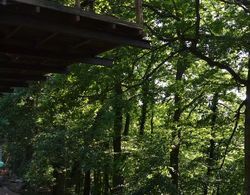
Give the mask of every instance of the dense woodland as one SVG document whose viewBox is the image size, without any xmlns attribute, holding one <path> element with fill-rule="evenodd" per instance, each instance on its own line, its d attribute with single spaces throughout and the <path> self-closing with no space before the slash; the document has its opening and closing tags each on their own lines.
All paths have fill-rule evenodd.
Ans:
<svg viewBox="0 0 250 195">
<path fill-rule="evenodd" d="M 120 48 L 104 54 L 105 57 L 114 58 L 114 65 L 110 67 L 76 64 L 72 66 L 67 75 L 51 74 L 46 82 L 35 83 L 28 89 L 16 89 L 14 94 L 6 94 L 0 98 L 0 133 L 4 143 L 4 159 L 11 170 L 26 181 L 30 189 L 48 188 L 55 194 L 81 194 L 85 195 L 130 194 L 136 195 L 151 194 L 219 194 L 223 195 L 250 194 L 250 187 L 244 187 L 244 181 L 248 186 L 250 182 L 250 107 L 246 97 L 250 97 L 250 70 L 249 51 L 250 31 L 249 2 L 242 0 L 143 0 L 145 38 L 151 41 L 152 50 L 143 50 L 130 47 Z M 95 6 L 95 12 L 110 15 L 129 21 L 135 21 L 134 0 L 97 0 Z M 66 0 L 59 2 L 69 5 L 74 3 Z"/>
</svg>

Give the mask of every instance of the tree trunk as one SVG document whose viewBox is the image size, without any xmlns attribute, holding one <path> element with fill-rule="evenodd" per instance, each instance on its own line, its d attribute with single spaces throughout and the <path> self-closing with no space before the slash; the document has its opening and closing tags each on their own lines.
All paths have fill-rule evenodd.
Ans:
<svg viewBox="0 0 250 195">
<path fill-rule="evenodd" d="M 145 126 L 147 115 L 148 101 L 149 103 L 148 99 L 149 87 L 149 82 L 147 81 L 143 84 L 142 89 L 142 102 L 141 113 L 140 122 L 139 135 L 144 135 L 145 127 Z"/>
<path fill-rule="evenodd" d="M 246 90 L 246 102 L 245 119 L 245 145 L 244 143 L 245 147 L 245 194 L 248 195 L 250 194 L 250 60 L 249 58 L 248 65 L 248 76 Z"/>
<path fill-rule="evenodd" d="M 100 170 L 95 170 L 94 173 L 94 186 L 93 195 L 100 195 L 101 193 L 101 175 Z"/>
<path fill-rule="evenodd" d="M 70 186 L 75 185 L 75 194 L 80 194 L 81 192 L 82 183 L 83 183 L 82 181 L 83 177 L 82 179 L 81 163 L 78 161 L 76 161 L 73 166 L 71 172 L 70 177 L 71 179 Z"/>
<path fill-rule="evenodd" d="M 76 177 L 75 184 L 75 193 L 77 194 L 81 194 L 82 180 L 82 175 L 80 170 L 79 173 L 78 172 Z"/>
<path fill-rule="evenodd" d="M 172 183 L 175 187 L 178 192 L 179 184 L 179 152 L 180 146 L 181 132 L 179 128 L 176 128 L 172 134 L 172 138 L 173 142 L 170 154 L 170 173 L 172 181 Z M 179 121 L 181 113 L 179 109 L 175 111 L 174 120 L 175 124 L 176 123 Z"/>
<path fill-rule="evenodd" d="M 123 135 L 126 136 L 128 136 L 129 132 L 130 123 L 131 119 L 130 113 L 128 113 L 126 114 L 125 125 Z"/>
<path fill-rule="evenodd" d="M 204 195 L 208 195 L 209 185 L 210 182 L 209 182 L 212 171 L 214 164 L 214 158 L 215 142 L 214 137 L 215 139 L 215 134 L 214 129 L 216 124 L 218 105 L 218 100 L 219 94 L 217 93 L 216 92 L 213 98 L 211 109 L 212 113 L 211 122 L 211 135 L 210 144 L 208 156 L 208 160 L 207 173 L 206 172 L 207 177 L 207 181 L 205 182 L 204 189 Z"/>
<path fill-rule="evenodd" d="M 172 147 L 170 153 L 170 169 L 169 169 L 171 177 L 172 183 L 175 187 L 178 192 L 179 186 L 179 153 L 180 147 L 181 131 L 179 127 L 178 129 L 178 123 L 180 119 L 182 111 L 181 106 L 181 98 L 178 92 L 176 92 L 174 98 L 175 110 L 173 118 L 174 126 L 175 126 L 172 133 L 172 143 L 173 141 Z M 181 81 L 183 76 L 186 69 L 186 64 L 182 62 L 178 61 L 180 62 L 177 62 L 176 81 Z"/>
<path fill-rule="evenodd" d="M 91 187 L 91 174 L 90 170 L 85 172 L 84 185 L 84 190 L 83 195 L 90 195 Z"/>
<path fill-rule="evenodd" d="M 109 191 L 109 186 L 110 188 L 109 183 L 109 175 L 107 171 L 108 170 L 104 170 L 103 183 L 103 194 L 105 195 L 109 195 L 110 194 Z"/>
<path fill-rule="evenodd" d="M 151 116 L 150 124 L 151 134 L 155 133 L 154 132 L 154 110 L 152 107 Z"/>
<path fill-rule="evenodd" d="M 122 157 L 121 152 L 122 152 L 121 147 L 121 143 L 122 123 L 122 107 L 123 109 L 122 102 L 122 90 L 121 83 L 116 83 L 115 88 L 115 94 L 116 98 L 114 104 L 114 114 L 115 112 L 114 121 L 114 131 L 113 142 L 114 158 L 113 177 L 113 193 L 116 194 L 122 194 L 123 183 L 122 168 L 121 166 L 122 162 Z"/>
<path fill-rule="evenodd" d="M 136 20 L 137 24 L 142 25 L 143 25 L 143 11 L 142 0 L 135 0 L 136 15 Z"/>
<path fill-rule="evenodd" d="M 61 173 L 61 171 L 58 171 L 57 167 L 54 172 L 54 176 L 56 180 L 56 184 L 53 188 L 53 195 L 64 195 L 65 193 L 65 177 L 64 173 Z"/>
</svg>

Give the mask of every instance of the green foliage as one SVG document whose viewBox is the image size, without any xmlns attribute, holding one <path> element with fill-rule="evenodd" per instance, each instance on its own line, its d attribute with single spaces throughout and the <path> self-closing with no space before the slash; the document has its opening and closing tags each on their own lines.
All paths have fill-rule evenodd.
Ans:
<svg viewBox="0 0 250 195">
<path fill-rule="evenodd" d="M 122 178 L 124 182 L 124 194 L 243 194 L 244 172 L 243 152 L 244 132 L 243 108 L 238 112 L 239 106 L 245 98 L 245 88 L 226 69 L 230 68 L 243 79 L 247 78 L 249 54 L 249 15 L 236 3 L 229 4 L 222 1 L 202 1 L 199 8 L 200 22 L 197 12 L 195 1 L 176 0 L 172 1 L 144 0 L 145 30 L 153 48 L 148 52 L 132 48 L 120 48 L 103 55 L 114 57 L 114 64 L 113 68 L 76 64 L 72 66 L 68 75 L 51 75 L 46 83 L 36 83 L 28 89 L 16 90 L 14 94 L 0 97 L 0 134 L 4 142 L 4 156 L 8 167 L 21 177 L 23 177 L 32 188 L 47 187 L 51 189 L 58 185 L 60 178 L 63 178 L 65 191 L 71 194 L 82 194 L 88 171 L 91 171 L 91 190 L 93 194 L 112 194 L 112 178 L 118 166 L 122 171 Z M 121 18 L 131 22 L 135 20 L 133 1 L 111 1 L 97 0 L 95 12 Z M 174 169 L 170 161 L 171 152 L 178 144 L 179 188 L 174 185 L 171 173 Z M 123 132 L 114 132 L 117 107 L 122 112 L 122 125 L 124 130 L 127 122 L 129 124 L 128 135 L 123 136 Z M 113 144 L 116 136 L 121 136 L 121 145 L 122 151 L 117 162 Z M 114 88 L 117 83 L 121 83 L 122 91 L 117 97 Z M 215 111 L 213 107 L 215 94 L 219 95 Z M 55 1 L 73 6 L 74 1 Z M 139 135 L 139 130 L 143 123 L 144 127 L 143 135 Z M 178 78 L 179 69 L 183 70 L 182 76 Z M 143 108 L 146 110 L 144 114 L 145 121 L 142 120 Z"/>
</svg>

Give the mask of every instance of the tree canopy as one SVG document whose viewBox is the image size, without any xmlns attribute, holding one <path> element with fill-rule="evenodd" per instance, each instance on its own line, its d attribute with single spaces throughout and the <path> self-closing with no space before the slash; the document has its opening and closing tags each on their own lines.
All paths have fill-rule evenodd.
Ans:
<svg viewBox="0 0 250 195">
<path fill-rule="evenodd" d="M 190 1 L 178 0 L 165 1 L 155 0 L 143 0 L 144 26 L 147 39 L 151 41 L 152 50 L 143 50 L 129 47 L 119 48 L 103 55 L 114 58 L 114 67 L 106 67 L 83 64 L 74 64 L 67 75 L 51 74 L 46 82 L 35 83 L 28 89 L 16 89 L 14 93 L 0 97 L 0 133 L 3 140 L 4 159 L 8 167 L 17 175 L 24 178 L 30 189 L 36 191 L 41 188 L 46 188 L 56 194 L 105 194 L 219 194 L 250 194 L 250 80 L 249 47 L 250 33 L 249 2 L 232 0 L 194 0 Z M 100 14 L 110 15 L 129 21 L 135 21 L 134 1 L 116 1 L 96 0 L 95 11 Z M 74 1 L 66 0 L 58 2 L 67 5 L 73 5 Z"/>
</svg>

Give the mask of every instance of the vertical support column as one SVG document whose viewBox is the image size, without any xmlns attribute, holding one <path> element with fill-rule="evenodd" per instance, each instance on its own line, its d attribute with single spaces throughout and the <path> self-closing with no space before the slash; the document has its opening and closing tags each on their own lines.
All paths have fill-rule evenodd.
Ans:
<svg viewBox="0 0 250 195">
<path fill-rule="evenodd" d="M 136 14 L 136 20 L 137 24 L 138 24 L 142 26 L 143 24 L 143 14 L 142 1 L 144 0 L 135 0 L 135 4 Z"/>
<path fill-rule="evenodd" d="M 81 0 L 75 0 L 75 7 L 79 9 L 81 8 L 80 1 Z M 78 14 L 76 17 L 76 22 L 79 22 L 80 20 L 80 16 Z"/>
<path fill-rule="evenodd" d="M 80 0 L 75 0 L 75 7 L 80 8 Z"/>
</svg>

